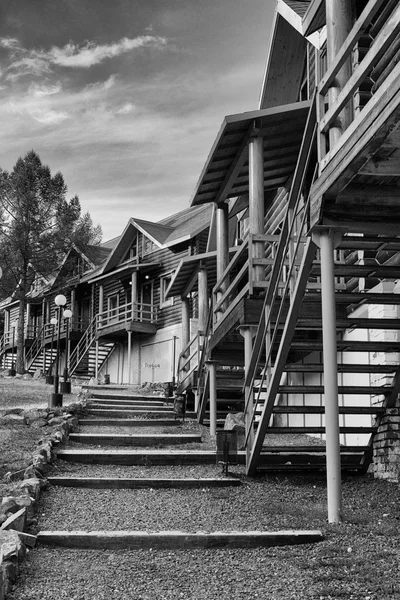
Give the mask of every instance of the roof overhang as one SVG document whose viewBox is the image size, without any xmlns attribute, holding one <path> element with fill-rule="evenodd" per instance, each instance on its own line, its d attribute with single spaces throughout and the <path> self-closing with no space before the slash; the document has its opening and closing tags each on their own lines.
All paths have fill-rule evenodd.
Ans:
<svg viewBox="0 0 400 600">
<path fill-rule="evenodd" d="M 174 274 L 171 282 L 166 292 L 166 297 L 171 298 L 175 296 L 185 297 L 191 292 L 197 291 L 198 287 L 198 282 L 197 275 L 200 268 L 205 268 L 207 271 L 207 278 L 209 286 L 212 287 L 216 284 L 216 271 L 217 251 L 212 251 L 197 255 L 183 258 L 177 268 Z M 232 254 L 237 251 L 238 247 L 233 247 L 229 249 L 229 253 Z"/>
<path fill-rule="evenodd" d="M 109 272 L 87 280 L 88 284 L 94 283 L 108 279 L 111 279 L 115 277 L 119 278 L 128 275 L 133 272 L 149 268 L 157 267 L 161 263 L 155 262 L 147 262 L 143 263 L 131 263 L 127 265 L 122 266 Z"/>
<path fill-rule="evenodd" d="M 230 198 L 249 194 L 249 185 L 248 144 L 253 134 L 262 135 L 264 139 L 264 191 L 277 189 L 285 185 L 295 168 L 307 117 L 310 107 L 310 100 L 286 105 L 229 116 L 225 118 L 203 169 L 190 203 L 196 205 L 212 202 L 219 204 Z"/>
</svg>

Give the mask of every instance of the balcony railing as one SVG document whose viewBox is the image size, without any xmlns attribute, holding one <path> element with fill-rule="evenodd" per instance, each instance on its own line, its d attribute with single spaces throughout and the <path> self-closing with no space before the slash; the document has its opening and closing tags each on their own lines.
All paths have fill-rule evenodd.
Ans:
<svg viewBox="0 0 400 600">
<path fill-rule="evenodd" d="M 360 133 L 360 125 L 368 113 L 377 112 L 374 118 L 378 121 L 383 111 L 379 110 L 380 102 L 389 104 L 399 87 L 400 66 L 399 57 L 400 23 L 400 5 L 392 0 L 370 0 L 355 23 L 337 55 L 318 85 L 319 156 L 321 172 L 338 150 L 354 133 Z M 328 135 L 330 128 L 335 126 L 335 122 L 340 113 L 348 106 L 352 105 L 354 96 L 367 86 L 369 91 L 360 110 L 353 110 L 353 117 L 339 139 L 333 146 L 329 147 Z M 354 65 L 351 76 L 340 91 L 335 87 L 335 78 L 345 63 L 352 57 L 359 55 L 358 64 Z M 364 56 L 358 50 L 359 40 L 367 34 L 371 42 L 368 50 Z M 337 93 L 332 93 L 328 95 L 329 89 L 334 89 Z"/>
<path fill-rule="evenodd" d="M 100 312 L 97 316 L 97 328 L 99 329 L 119 324 L 123 324 L 133 321 L 148 323 L 157 323 L 157 309 L 153 304 L 141 303 L 128 303 L 126 304 Z"/>
</svg>

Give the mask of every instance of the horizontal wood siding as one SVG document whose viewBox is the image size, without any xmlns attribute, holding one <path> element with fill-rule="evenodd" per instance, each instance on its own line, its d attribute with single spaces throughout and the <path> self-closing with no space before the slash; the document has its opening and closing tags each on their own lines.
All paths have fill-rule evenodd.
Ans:
<svg viewBox="0 0 400 600">
<path fill-rule="evenodd" d="M 158 317 L 157 326 L 160 328 L 165 327 L 179 323 L 182 319 L 181 314 L 181 301 L 179 297 L 174 297 L 172 305 L 168 306 L 160 307 L 160 278 L 169 273 L 174 273 L 181 260 L 189 254 L 187 243 L 184 247 L 180 247 L 178 252 L 173 252 L 168 249 L 159 250 L 148 255 L 148 261 L 161 263 L 156 275 L 153 279 L 153 302 L 158 312 Z"/>
</svg>

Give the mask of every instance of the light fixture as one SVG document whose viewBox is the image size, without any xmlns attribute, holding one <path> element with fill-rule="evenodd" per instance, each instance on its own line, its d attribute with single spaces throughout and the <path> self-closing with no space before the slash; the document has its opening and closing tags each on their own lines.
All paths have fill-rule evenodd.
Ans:
<svg viewBox="0 0 400 600">
<path fill-rule="evenodd" d="M 67 300 L 65 296 L 61 294 L 60 294 L 56 296 L 54 301 L 57 306 L 60 307 L 65 306 L 65 305 L 67 302 Z"/>
</svg>

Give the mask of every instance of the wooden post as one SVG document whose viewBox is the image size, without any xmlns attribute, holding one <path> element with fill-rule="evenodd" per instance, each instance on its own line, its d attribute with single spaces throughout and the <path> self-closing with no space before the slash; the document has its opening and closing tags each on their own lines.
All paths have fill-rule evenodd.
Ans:
<svg viewBox="0 0 400 600">
<path fill-rule="evenodd" d="M 127 357 L 128 367 L 128 384 L 132 383 L 131 382 L 131 361 L 132 341 L 132 331 L 128 331 L 128 353 Z"/>
<path fill-rule="evenodd" d="M 319 241 L 321 256 L 321 287 L 323 339 L 324 389 L 325 405 L 326 457 L 327 479 L 328 519 L 329 523 L 340 523 L 342 518 L 341 511 L 341 469 L 338 388 L 337 367 L 337 348 L 335 292 L 334 267 L 334 232 L 330 230 L 324 230 L 319 233 L 317 237 Z"/>
<path fill-rule="evenodd" d="M 133 271 L 131 275 L 131 290 L 132 312 L 132 320 L 136 320 L 137 318 L 137 313 L 138 291 L 138 273 L 137 271 Z"/>
<path fill-rule="evenodd" d="M 198 304 L 199 302 L 198 311 L 198 330 L 204 334 L 206 328 L 209 308 L 207 288 L 208 288 L 208 282 L 207 271 L 204 266 L 200 266 L 198 273 Z"/>
<path fill-rule="evenodd" d="M 216 437 L 217 413 L 217 395 L 216 374 L 216 370 L 217 364 L 211 361 L 207 361 L 207 366 L 209 370 L 210 384 L 210 396 L 209 400 L 210 420 L 210 437 Z"/>
<path fill-rule="evenodd" d="M 99 323 L 100 327 L 102 324 L 102 320 L 101 316 L 100 316 L 103 311 L 104 303 L 104 288 L 103 284 L 99 284 Z"/>
<path fill-rule="evenodd" d="M 190 340 L 190 299 L 187 297 L 181 299 L 181 305 L 182 327 L 181 353 Z"/>
<path fill-rule="evenodd" d="M 328 68 L 334 61 L 337 54 L 351 30 L 353 23 L 353 12 L 354 4 L 352 0 L 331 0 L 326 3 L 327 50 L 327 58 Z M 336 144 L 344 130 L 348 127 L 353 117 L 353 110 L 352 103 L 350 102 L 338 117 L 336 121 L 335 126 L 330 129 L 329 134 L 330 145 L 331 149 Z M 332 106 L 344 85 L 350 77 L 351 73 L 351 63 L 349 58 L 336 76 L 334 84 L 329 90 L 329 106 Z"/>
<path fill-rule="evenodd" d="M 229 261 L 228 214 L 228 208 L 227 204 L 223 203 L 224 204 L 218 205 L 216 222 L 217 226 L 217 238 L 216 242 L 217 248 L 217 262 L 216 266 L 217 278 L 217 283 L 219 284 L 223 273 L 228 265 Z M 228 281 L 226 280 L 220 284 L 219 290 L 217 293 L 217 301 L 228 287 Z M 223 311 L 217 311 L 222 313 Z"/>
<path fill-rule="evenodd" d="M 264 178 L 263 155 L 263 138 L 258 135 L 254 135 L 251 139 L 249 145 L 249 233 L 255 235 L 264 234 Z M 252 243 L 252 248 L 249 248 L 252 258 L 264 258 L 264 242 L 257 241 Z M 252 272 L 248 275 L 254 281 L 262 281 L 266 278 L 263 265 L 253 266 Z"/>
<path fill-rule="evenodd" d="M 96 340 L 95 345 L 95 378 L 98 379 L 98 373 L 99 355 L 99 344 L 98 340 Z"/>
</svg>

